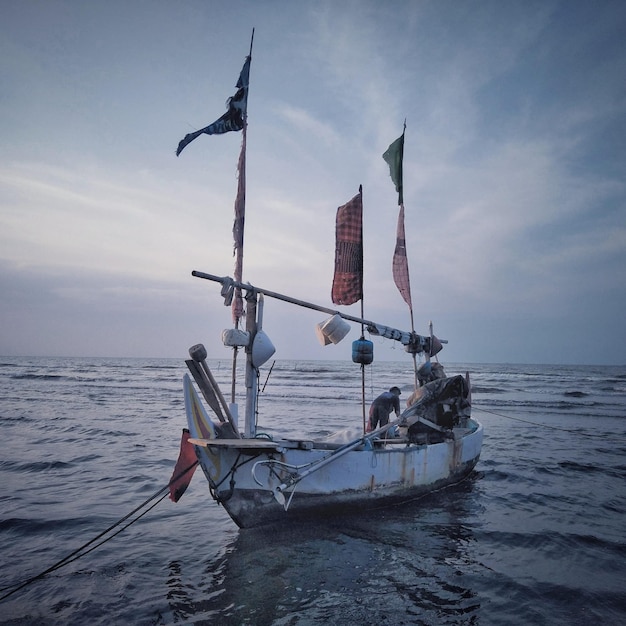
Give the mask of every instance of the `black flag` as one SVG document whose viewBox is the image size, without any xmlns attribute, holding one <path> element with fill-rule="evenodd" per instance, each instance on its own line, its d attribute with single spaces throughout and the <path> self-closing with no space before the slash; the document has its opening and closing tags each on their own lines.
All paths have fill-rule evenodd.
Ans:
<svg viewBox="0 0 626 626">
<path fill-rule="evenodd" d="M 214 122 L 208 126 L 195 132 L 187 134 L 179 143 L 176 153 L 177 157 L 187 145 L 202 134 L 212 135 L 213 134 L 222 134 L 231 131 L 238 131 L 243 129 L 246 119 L 249 76 L 251 56 L 248 56 L 241 71 L 236 87 L 237 91 L 234 96 L 228 100 L 228 108 L 227 112 Z"/>
</svg>

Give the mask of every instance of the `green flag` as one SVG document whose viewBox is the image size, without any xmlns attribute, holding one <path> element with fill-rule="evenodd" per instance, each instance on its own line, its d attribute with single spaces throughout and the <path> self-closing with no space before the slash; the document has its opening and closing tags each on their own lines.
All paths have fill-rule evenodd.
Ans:
<svg viewBox="0 0 626 626">
<path fill-rule="evenodd" d="M 383 154 L 383 158 L 387 163 L 389 165 L 391 178 L 394 183 L 399 196 L 398 201 L 399 206 L 403 204 L 403 179 L 402 168 L 403 158 L 404 136 L 404 131 L 403 134 L 388 147 L 387 151 Z"/>
</svg>

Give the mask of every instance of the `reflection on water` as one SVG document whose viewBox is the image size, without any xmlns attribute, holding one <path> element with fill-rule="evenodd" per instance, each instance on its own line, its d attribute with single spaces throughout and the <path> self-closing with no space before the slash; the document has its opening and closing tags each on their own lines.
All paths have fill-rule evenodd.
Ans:
<svg viewBox="0 0 626 626">
<path fill-rule="evenodd" d="M 451 624 L 461 617 L 466 624 L 481 606 L 469 583 L 474 564 L 467 549 L 473 539 L 468 517 L 472 513 L 474 484 L 478 473 L 463 483 L 396 508 L 373 510 L 363 514 L 312 520 L 308 523 L 278 525 L 240 531 L 221 556 L 206 563 L 202 590 L 181 585 L 180 564 L 172 563 L 169 584 L 172 610 L 182 619 L 187 616 L 223 624 L 332 623 L 336 624 L 425 623 Z"/>
</svg>

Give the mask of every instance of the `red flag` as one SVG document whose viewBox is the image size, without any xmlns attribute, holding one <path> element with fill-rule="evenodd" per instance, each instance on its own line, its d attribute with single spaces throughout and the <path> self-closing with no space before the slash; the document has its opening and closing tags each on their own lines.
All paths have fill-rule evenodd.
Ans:
<svg viewBox="0 0 626 626">
<path fill-rule="evenodd" d="M 363 253 L 362 230 L 362 190 L 360 186 L 359 193 L 346 204 L 338 208 L 336 219 L 336 234 L 335 267 L 332 289 L 332 302 L 336 304 L 347 305 L 354 303 L 363 298 Z"/>
<path fill-rule="evenodd" d="M 182 435 L 179 456 L 171 479 L 169 484 L 170 492 L 170 499 L 175 502 L 179 500 L 187 489 L 190 483 L 198 463 L 194 447 L 188 440 L 190 436 L 190 431 L 185 428 Z"/>
<path fill-rule="evenodd" d="M 409 307 L 412 313 L 412 304 L 409 275 L 408 261 L 406 249 L 404 219 L 404 207 L 401 203 L 398 217 L 396 246 L 394 252 L 392 268 L 393 279 L 403 298 Z"/>
</svg>

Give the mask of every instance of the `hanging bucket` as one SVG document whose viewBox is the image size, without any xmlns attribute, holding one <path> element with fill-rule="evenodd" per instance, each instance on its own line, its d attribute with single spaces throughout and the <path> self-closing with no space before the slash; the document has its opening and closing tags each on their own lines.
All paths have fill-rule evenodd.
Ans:
<svg viewBox="0 0 626 626">
<path fill-rule="evenodd" d="M 323 322 L 316 325 L 316 331 L 321 344 L 324 345 L 329 345 L 330 343 L 337 344 L 347 335 L 350 330 L 350 325 L 342 319 L 340 315 L 336 314 Z"/>
<path fill-rule="evenodd" d="M 222 340 L 224 345 L 228 347 L 245 347 L 249 345 L 250 341 L 250 333 L 241 329 L 225 329 L 222 334 Z"/>
<path fill-rule="evenodd" d="M 373 344 L 371 341 L 363 339 L 353 341 L 352 346 L 352 361 L 359 364 L 368 365 L 373 362 Z"/>
</svg>

